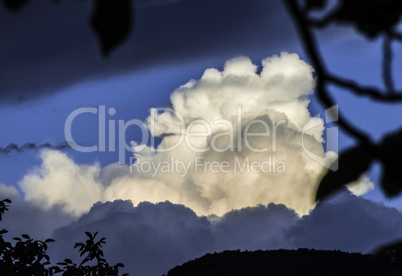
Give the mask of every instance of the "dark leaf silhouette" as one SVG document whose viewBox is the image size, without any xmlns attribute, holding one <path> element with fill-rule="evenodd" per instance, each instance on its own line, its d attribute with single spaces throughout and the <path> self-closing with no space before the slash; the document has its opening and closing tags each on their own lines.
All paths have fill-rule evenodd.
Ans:
<svg viewBox="0 0 402 276">
<path fill-rule="evenodd" d="M 389 169 L 385 168 L 384 168 L 382 172 L 381 179 L 381 186 L 385 193 L 387 197 L 392 197 L 396 196 L 400 193 L 402 189 L 401 182 L 395 177 L 393 173 L 389 172 Z"/>
<path fill-rule="evenodd" d="M 4 199 L 0 201 L 0 220 L 2 220 L 2 217 L 5 211 L 7 211 L 9 206 L 8 204 L 12 203 L 10 202 L 12 201 L 8 199 Z"/>
<path fill-rule="evenodd" d="M 90 232 L 85 232 L 86 235 L 92 240 L 94 238 Z"/>
<path fill-rule="evenodd" d="M 11 11 L 16 12 L 17 12 L 24 8 L 29 2 L 29 0 L 3 0 L 3 3 L 6 8 Z"/>
<path fill-rule="evenodd" d="M 131 31 L 132 21 L 132 9 L 131 0 L 121 0 L 117 1 L 103 0 L 94 0 L 94 5 L 95 9 L 91 19 L 91 25 L 98 38 L 101 48 L 102 54 L 106 57 L 110 55 L 111 51 L 123 42 L 127 38 Z"/>
<path fill-rule="evenodd" d="M 133 23 L 133 12 L 134 6 L 131 4 L 132 0 L 120 0 L 116 1 L 104 0 L 93 0 L 94 4 L 94 10 L 91 16 L 90 25 L 98 39 L 103 57 L 108 57 L 113 50 L 122 43 L 129 35 L 131 31 Z M 29 2 L 29 0 L 3 0 L 3 5 L 9 10 L 15 12 L 22 10 Z M 58 4 L 61 0 L 51 0 L 53 2 Z"/>
<path fill-rule="evenodd" d="M 398 0 L 343 0 L 341 5 L 336 15 L 336 17 L 340 22 L 351 23 L 357 26 L 358 30 L 367 36 L 373 38 L 383 31 L 389 30 L 398 22 L 402 9 L 402 1 Z"/>
<path fill-rule="evenodd" d="M 338 162 L 339 166 L 338 170 L 334 171 L 329 169 L 327 173 L 323 178 L 320 183 L 316 195 L 316 199 L 317 201 L 321 200 L 341 187 L 352 182 L 357 180 L 363 173 L 367 171 L 375 157 L 369 152 L 365 146 L 358 146 L 344 152 L 344 153 L 340 155 Z"/>
<path fill-rule="evenodd" d="M 379 148 L 380 154 L 380 159 L 383 165 L 383 168 L 381 180 L 381 185 L 386 195 L 390 197 L 398 195 L 402 190 L 402 171 L 400 168 L 400 157 L 402 153 L 402 129 L 396 132 L 389 135 L 384 138 Z"/>
</svg>

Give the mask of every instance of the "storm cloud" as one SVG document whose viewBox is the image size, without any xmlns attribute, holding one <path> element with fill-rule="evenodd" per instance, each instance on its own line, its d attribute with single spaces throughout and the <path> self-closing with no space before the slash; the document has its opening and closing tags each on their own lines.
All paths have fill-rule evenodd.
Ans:
<svg viewBox="0 0 402 276">
<path fill-rule="evenodd" d="M 328 202 L 324 202 L 308 215 L 299 218 L 294 211 L 283 205 L 271 204 L 245 208 L 226 213 L 223 217 L 210 220 L 206 217 L 199 217 L 192 210 L 181 205 L 175 205 L 168 202 L 153 204 L 144 202 L 135 207 L 128 201 L 119 201 L 95 204 L 88 214 L 83 215 L 78 221 L 56 230 L 53 236 L 57 241 L 52 248 L 52 257 L 58 260 L 68 256 L 78 256 L 72 247 L 75 242 L 85 240 L 84 231 L 99 232 L 99 236 L 106 236 L 105 257 L 113 263 L 122 262 L 126 265 L 124 270 L 136 275 L 161 275 L 175 266 L 209 252 L 219 252 L 225 250 L 241 250 L 310 248 L 362 252 L 367 253 L 382 244 L 401 237 L 402 213 L 396 209 L 385 207 L 380 203 L 361 198 L 344 191 Z"/>
</svg>

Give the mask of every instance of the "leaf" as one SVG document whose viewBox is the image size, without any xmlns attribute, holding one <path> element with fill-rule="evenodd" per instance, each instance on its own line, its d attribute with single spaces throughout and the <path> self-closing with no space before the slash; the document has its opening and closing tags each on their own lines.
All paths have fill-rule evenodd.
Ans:
<svg viewBox="0 0 402 276">
<path fill-rule="evenodd" d="M 64 262 L 68 264 L 72 264 L 72 260 L 67 258 L 68 259 L 64 259 Z"/>
<path fill-rule="evenodd" d="M 402 190 L 402 186 L 400 181 L 398 181 L 396 177 L 385 168 L 384 167 L 381 177 L 381 186 L 384 192 L 387 197 L 393 197 L 398 195 Z"/>
<path fill-rule="evenodd" d="M 393 26 L 398 23 L 400 15 L 402 11 L 402 1 L 398 0 L 343 0 L 339 8 L 335 14 L 336 19 L 341 22 L 353 24 L 357 26 L 358 30 L 368 37 L 373 38 L 383 31 L 389 30 Z"/>
<path fill-rule="evenodd" d="M 93 237 L 91 233 L 89 232 L 85 232 L 86 235 L 91 239 L 93 239 Z"/>
<path fill-rule="evenodd" d="M 98 38 L 103 56 L 108 57 L 112 50 L 122 43 L 127 38 L 131 31 L 132 21 L 132 9 L 131 0 L 121 0 L 117 1 L 103 0 L 93 0 L 95 9 L 91 17 L 91 26 Z"/>
<path fill-rule="evenodd" d="M 9 199 L 5 199 L 1 201 L 6 202 L 10 204 L 13 202 Z"/>
<path fill-rule="evenodd" d="M 0 231 L 0 235 L 2 235 L 8 233 L 8 230 L 4 229 L 3 229 L 1 230 Z"/>
<path fill-rule="evenodd" d="M 55 273 L 59 273 L 65 271 L 61 269 L 57 266 L 54 266 L 49 269 L 53 270 Z M 59 263 L 56 264 L 63 265 L 65 264 Z"/>
<path fill-rule="evenodd" d="M 305 0 L 305 6 L 307 10 L 320 9 L 324 8 L 326 6 L 327 2 L 327 0 Z"/>
<path fill-rule="evenodd" d="M 55 240 L 53 239 L 47 239 L 46 238 L 45 243 L 55 242 Z"/>
<path fill-rule="evenodd" d="M 3 0 L 3 3 L 7 9 L 13 12 L 17 12 L 23 9 L 29 2 L 29 0 Z"/>
<path fill-rule="evenodd" d="M 26 234 L 22 234 L 21 236 L 26 239 L 30 239 L 30 236 Z"/>
<path fill-rule="evenodd" d="M 81 263 L 80 265 L 81 265 L 89 261 L 89 260 L 86 256 Z"/>
<path fill-rule="evenodd" d="M 390 134 L 385 137 L 384 138 L 379 148 L 380 158 L 383 168 L 381 179 L 381 186 L 388 197 L 392 197 L 398 195 L 402 190 L 402 171 L 400 168 L 400 157 L 402 154 L 402 129 Z"/>
<path fill-rule="evenodd" d="M 328 170 L 326 174 L 321 181 L 317 190 L 316 195 L 316 201 L 322 200 L 329 195 L 343 186 L 357 180 L 361 175 L 368 170 L 371 164 L 375 157 L 369 152 L 365 146 L 360 145 L 346 151 L 341 154 L 338 161 L 339 167 L 337 171 Z"/>
</svg>

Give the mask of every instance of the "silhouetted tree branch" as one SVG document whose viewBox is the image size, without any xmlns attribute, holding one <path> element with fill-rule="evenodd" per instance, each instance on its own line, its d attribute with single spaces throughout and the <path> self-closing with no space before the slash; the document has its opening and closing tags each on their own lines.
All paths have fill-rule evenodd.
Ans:
<svg viewBox="0 0 402 276">
<path fill-rule="evenodd" d="M 392 50 L 392 38 L 388 31 L 384 34 L 383 47 L 383 66 L 382 64 L 383 71 L 382 75 L 384 80 L 384 84 L 387 90 L 388 94 L 395 94 L 395 90 L 394 85 L 392 74 L 392 61 L 393 57 Z"/>
<path fill-rule="evenodd" d="M 313 10 L 326 8 L 327 0 L 304 0 L 304 7 L 298 0 L 286 0 L 287 7 L 297 26 L 303 46 L 317 74 L 317 83 L 316 92 L 320 101 L 325 108 L 330 108 L 336 104 L 328 91 L 329 85 L 335 85 L 346 90 L 355 95 L 368 97 L 373 100 L 388 103 L 402 103 L 402 91 L 396 91 L 393 79 L 393 73 L 392 62 L 393 58 L 392 45 L 393 41 L 402 42 L 402 35 L 394 30 L 402 14 L 402 0 L 389 0 L 385 1 L 377 0 L 372 1 L 360 0 L 339 0 L 336 7 L 321 19 L 311 19 L 309 13 Z M 361 175 L 369 170 L 373 162 L 378 161 L 382 165 L 381 186 L 386 196 L 390 197 L 398 195 L 402 192 L 402 172 L 399 159 L 402 154 L 402 129 L 386 134 L 380 142 L 373 142 L 368 134 L 349 122 L 349 120 L 339 112 L 338 117 L 338 123 L 342 130 L 356 140 L 358 145 L 341 153 L 339 159 L 339 170 L 328 170 L 320 183 L 316 193 L 316 200 L 320 201 L 341 187 L 357 180 Z M 383 35 L 382 56 L 382 77 L 385 88 L 385 92 L 378 88 L 366 87 L 350 80 L 346 80 L 328 71 L 317 46 L 317 41 L 314 35 L 314 29 L 326 27 L 334 23 L 340 23 L 354 25 L 360 34 L 370 39 Z M 400 265 L 402 262 L 402 242 L 386 246 L 378 251 L 382 254 L 397 254 Z"/>
<path fill-rule="evenodd" d="M 312 65 L 315 69 L 317 75 L 316 92 L 324 107 L 328 109 L 336 105 L 335 101 L 331 97 L 327 90 L 327 86 L 329 81 L 327 70 L 323 62 L 318 49 L 315 37 L 309 24 L 309 20 L 305 19 L 306 15 L 303 13 L 296 0 L 287 0 L 286 3 L 292 15 L 299 30 L 300 35 L 305 49 L 310 58 Z M 359 140 L 362 144 L 372 144 L 368 135 L 354 126 L 340 113 L 338 113 L 338 124 L 348 133 Z M 348 87 L 354 91 L 357 84 Z M 336 76 L 332 75 L 331 80 L 337 80 Z M 360 93 L 364 93 L 360 88 Z"/>
</svg>

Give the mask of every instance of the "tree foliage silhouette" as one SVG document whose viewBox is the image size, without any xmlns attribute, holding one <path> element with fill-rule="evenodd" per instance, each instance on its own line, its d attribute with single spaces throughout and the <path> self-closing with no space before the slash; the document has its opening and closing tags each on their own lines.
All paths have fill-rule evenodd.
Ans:
<svg viewBox="0 0 402 276">
<path fill-rule="evenodd" d="M 318 19 L 312 16 L 312 11 L 325 9 L 328 4 L 328 0 L 305 0 L 301 2 L 296 0 L 286 0 L 285 2 L 298 30 L 303 45 L 312 65 L 316 69 L 317 78 L 316 93 L 323 106 L 329 109 L 336 104 L 329 92 L 329 86 L 333 85 L 348 91 L 357 96 L 369 98 L 374 101 L 392 104 L 402 102 L 402 91 L 397 91 L 394 86 L 392 65 L 393 55 L 391 44 L 395 41 L 402 42 L 402 34 L 398 32 L 396 27 L 400 20 L 402 12 L 402 1 L 398 0 L 339 0 L 334 8 L 325 12 L 325 15 Z M 391 197 L 399 195 L 402 190 L 402 172 L 399 159 L 402 153 L 402 129 L 396 130 L 392 133 L 385 134 L 380 142 L 374 142 L 369 135 L 348 120 L 342 113 L 338 113 L 338 124 L 342 130 L 358 142 L 356 146 L 341 153 L 339 159 L 339 167 L 337 171 L 329 170 L 321 181 L 316 193 L 316 200 L 320 201 L 341 187 L 357 179 L 364 173 L 368 171 L 374 162 L 379 162 L 382 167 L 381 186 L 386 196 Z M 381 37 L 383 41 L 382 48 L 382 74 L 385 90 L 374 87 L 368 87 L 343 78 L 330 72 L 323 60 L 320 53 L 314 31 L 326 27 L 332 24 L 343 24 L 350 25 L 356 28 L 357 32 L 368 39 Z M 402 252 L 402 242 L 383 247 L 379 252 L 393 252 L 398 254 Z"/>
<path fill-rule="evenodd" d="M 50 261 L 50 257 L 46 252 L 48 248 L 48 243 L 56 242 L 52 239 L 48 239 L 44 241 L 36 240 L 32 239 L 29 235 L 23 234 L 20 239 L 19 237 L 12 238 L 17 242 L 14 244 L 5 240 L 4 236 L 8 231 L 5 229 L 0 230 L 0 269 L 1 275 L 7 276 L 26 275 L 39 275 L 48 276 L 60 273 L 64 276 L 91 276 L 102 275 L 119 276 L 119 267 L 125 267 L 121 263 L 111 266 L 104 257 L 102 246 L 106 242 L 104 237 L 97 241 L 96 238 L 98 232 L 92 235 L 90 232 L 85 232 L 88 238 L 84 243 L 76 243 L 74 247 L 79 249 L 80 257 L 85 256 L 79 265 L 75 264 L 71 259 L 67 259 L 52 266 Z M 10 199 L 5 199 L 0 202 L 0 221 L 11 203 Z M 92 265 L 87 263 L 92 261 Z"/>
</svg>

